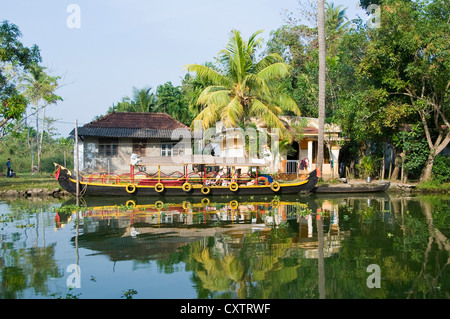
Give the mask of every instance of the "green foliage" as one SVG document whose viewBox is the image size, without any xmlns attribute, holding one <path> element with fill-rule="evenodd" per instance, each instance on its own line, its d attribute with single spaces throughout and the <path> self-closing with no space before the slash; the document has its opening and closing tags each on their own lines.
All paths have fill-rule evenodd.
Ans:
<svg viewBox="0 0 450 319">
<path fill-rule="evenodd" d="M 0 24 L 0 137 L 4 136 L 7 132 L 13 128 L 10 124 L 13 120 L 20 119 L 26 108 L 26 98 L 19 92 L 16 84 L 21 76 L 28 71 L 34 65 L 42 61 L 41 59 L 38 47 L 34 45 L 30 48 L 26 47 L 20 42 L 21 32 L 17 26 L 5 20 Z"/>
<path fill-rule="evenodd" d="M 114 111 L 119 112 L 150 112 L 154 110 L 155 104 L 155 95 L 151 92 L 152 88 L 150 87 L 146 87 L 139 89 L 133 86 L 133 96 L 131 97 L 126 96 L 122 98 L 122 101 L 118 102 L 108 109 L 108 114 Z"/>
<path fill-rule="evenodd" d="M 405 153 L 405 157 L 404 168 L 407 173 L 413 177 L 419 177 L 422 169 L 428 157 L 429 153 L 429 149 L 426 140 L 424 136 L 424 131 L 423 127 L 418 124 L 412 126 L 408 126 L 409 129 L 407 129 L 400 131 L 393 136 L 393 140 L 397 148 L 402 149 Z"/>
<path fill-rule="evenodd" d="M 187 125 L 189 125 L 194 117 L 193 113 L 189 109 L 187 100 L 183 95 L 182 88 L 174 86 L 170 81 L 164 84 L 157 87 L 156 94 L 156 111 L 161 112 L 167 113 L 177 120 Z"/>
<path fill-rule="evenodd" d="M 7 158 L 11 158 L 12 165 L 12 169 L 19 175 L 27 172 L 31 172 L 31 155 L 30 150 L 27 144 L 27 127 L 19 127 L 16 132 L 10 134 L 3 138 L 0 144 L 0 167 L 2 172 L 6 173 L 6 164 Z M 66 163 L 66 167 L 73 167 L 73 139 L 58 137 L 53 133 L 46 131 L 45 130 L 43 138 L 42 152 L 41 171 L 50 173 L 54 171 L 54 162 L 62 164 Z M 35 131 L 32 128 L 30 137 L 33 142 L 36 138 Z"/>
<path fill-rule="evenodd" d="M 441 155 L 437 155 L 434 161 L 433 170 L 432 169 L 433 176 L 433 180 L 439 183 L 443 183 L 450 182 L 450 157 Z"/>
<path fill-rule="evenodd" d="M 365 156 L 361 158 L 361 163 L 356 165 L 356 167 L 360 173 L 360 177 L 372 177 L 378 172 L 379 168 L 380 161 L 374 156 Z"/>
<path fill-rule="evenodd" d="M 239 31 L 233 30 L 226 48 L 220 52 L 218 59 L 219 64 L 216 69 L 204 65 L 196 64 L 187 65 L 186 70 L 193 73 L 204 82 L 213 83 L 202 91 L 196 104 L 207 106 L 194 119 L 201 121 L 204 128 L 212 127 L 217 121 L 223 121 L 226 127 L 236 127 L 246 118 L 254 116 L 260 117 L 269 127 L 281 129 L 281 135 L 289 135 L 288 131 L 278 117 L 284 111 L 289 111 L 300 116 L 300 112 L 296 103 L 283 89 L 281 81 L 289 76 L 291 68 L 278 53 L 265 55 L 261 60 L 257 61 L 255 55 L 256 50 L 260 47 L 262 39 L 257 37 L 262 31 L 254 32 L 247 41 L 242 38 Z"/>
</svg>

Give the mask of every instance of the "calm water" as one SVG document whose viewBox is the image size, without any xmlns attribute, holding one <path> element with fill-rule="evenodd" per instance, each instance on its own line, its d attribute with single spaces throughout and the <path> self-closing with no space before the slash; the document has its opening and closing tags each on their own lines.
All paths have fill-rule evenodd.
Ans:
<svg viewBox="0 0 450 319">
<path fill-rule="evenodd" d="M 450 297 L 449 259 L 450 243 L 450 213 L 448 197 L 399 197 L 392 195 L 381 194 L 356 196 L 318 196 L 222 198 L 151 201 L 120 199 L 84 199 L 79 203 L 87 208 L 75 210 L 74 201 L 49 200 L 38 202 L 20 200 L 0 202 L 0 299 L 42 298 L 119 299 L 127 297 L 137 298 L 315 298 L 370 298 L 430 299 Z"/>
</svg>

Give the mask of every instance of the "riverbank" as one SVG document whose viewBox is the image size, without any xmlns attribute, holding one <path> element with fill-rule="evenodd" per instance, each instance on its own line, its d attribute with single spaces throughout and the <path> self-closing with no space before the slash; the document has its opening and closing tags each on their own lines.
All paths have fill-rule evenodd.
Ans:
<svg viewBox="0 0 450 319">
<path fill-rule="evenodd" d="M 34 174 L 28 173 L 23 173 L 16 177 L 10 178 L 6 178 L 6 176 L 0 176 L 0 198 L 29 197 L 46 197 L 50 196 L 55 197 L 59 197 L 70 196 L 70 194 L 65 191 L 60 187 L 53 174 L 49 173 L 38 173 Z"/>
</svg>

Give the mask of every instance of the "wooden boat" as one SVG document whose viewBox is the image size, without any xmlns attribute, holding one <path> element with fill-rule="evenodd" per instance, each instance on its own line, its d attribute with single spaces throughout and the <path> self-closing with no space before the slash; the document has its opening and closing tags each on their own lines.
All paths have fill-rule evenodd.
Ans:
<svg viewBox="0 0 450 319">
<path fill-rule="evenodd" d="M 382 192 L 386 191 L 390 186 L 390 182 L 386 181 L 371 184 L 367 183 L 355 184 L 354 185 L 350 184 L 343 185 L 323 186 L 315 186 L 310 192 L 317 193 L 363 193 Z"/>
<path fill-rule="evenodd" d="M 231 174 L 220 175 L 215 172 L 206 172 L 207 165 L 203 163 L 204 171 L 187 174 L 187 163 L 185 166 L 185 173 L 177 172 L 168 176 L 161 172 L 161 167 L 158 163 L 158 170 L 156 174 L 150 175 L 141 172 L 134 174 L 134 165 L 130 165 L 130 173 L 125 176 L 120 176 L 113 174 L 104 174 L 84 176 L 79 177 L 79 195 L 122 196 L 199 196 L 232 195 L 263 195 L 294 194 L 311 191 L 315 187 L 318 178 L 315 171 L 310 172 L 306 178 L 299 181 L 285 183 L 271 180 L 270 176 L 257 174 L 253 175 L 249 174 L 240 175 L 236 174 L 235 166 L 230 166 Z M 55 176 L 62 188 L 71 194 L 76 194 L 76 178 L 67 168 L 55 163 Z M 243 164 L 239 163 L 237 167 L 249 166 L 254 168 L 258 164 Z"/>
</svg>

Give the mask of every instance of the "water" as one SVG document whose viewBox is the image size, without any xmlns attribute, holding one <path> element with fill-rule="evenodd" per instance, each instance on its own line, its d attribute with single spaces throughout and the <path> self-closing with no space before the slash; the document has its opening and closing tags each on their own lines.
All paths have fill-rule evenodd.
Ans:
<svg viewBox="0 0 450 319">
<path fill-rule="evenodd" d="M 67 298 L 92 299 L 152 298 L 193 299 L 199 298 L 328 299 L 356 298 L 365 299 L 446 299 L 450 297 L 449 263 L 450 214 L 448 197 L 399 197 L 394 195 L 379 194 L 375 195 L 306 196 L 190 199 L 162 200 L 87 198 L 79 203 L 87 208 L 75 211 L 74 201 L 48 200 L 37 202 L 22 200 L 0 202 L 0 299 L 44 299 Z"/>
</svg>

